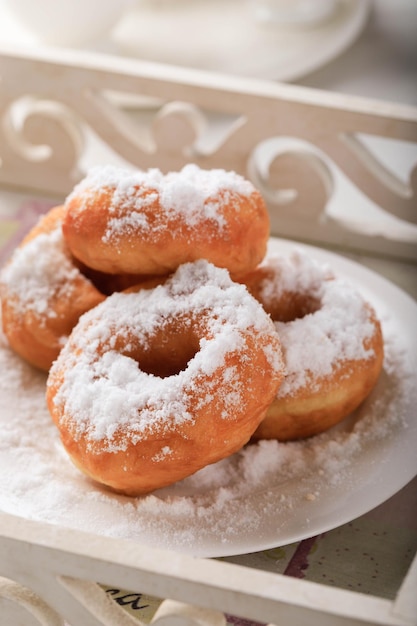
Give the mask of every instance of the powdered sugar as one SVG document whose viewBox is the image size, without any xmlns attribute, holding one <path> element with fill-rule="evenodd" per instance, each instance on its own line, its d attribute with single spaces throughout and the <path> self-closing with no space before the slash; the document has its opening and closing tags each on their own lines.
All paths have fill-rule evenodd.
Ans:
<svg viewBox="0 0 417 626">
<path fill-rule="evenodd" d="M 108 188 L 114 190 L 110 211 L 111 217 L 104 238 L 105 242 L 116 236 L 128 233 L 133 230 L 148 232 L 156 226 L 150 223 L 143 211 L 157 199 L 165 215 L 163 222 L 181 215 L 188 227 L 195 228 L 203 219 L 214 222 L 221 231 L 226 222 L 221 210 L 223 202 L 230 202 L 233 194 L 249 197 L 255 190 L 251 182 L 234 172 L 227 172 L 221 169 L 202 170 L 193 164 L 188 164 L 180 172 L 170 172 L 164 176 L 158 169 L 151 169 L 145 172 L 137 170 L 133 171 L 113 166 L 97 167 L 91 169 L 84 180 L 77 185 L 67 199 L 67 204 L 76 196 L 84 195 L 85 202 L 80 204 L 79 210 L 83 210 L 89 197 L 99 189 Z"/>
<path fill-rule="evenodd" d="M 291 256 L 269 256 L 264 265 L 273 271 L 277 279 L 266 279 L 262 285 L 261 293 L 266 302 L 272 298 L 279 299 L 284 294 L 300 294 L 311 297 L 319 303 L 318 310 L 286 323 L 274 322 L 282 344 L 286 366 L 286 377 L 278 392 L 278 397 L 284 397 L 292 394 L 305 385 L 312 386 L 333 372 L 346 361 L 356 361 L 373 357 L 373 350 L 365 348 L 366 342 L 376 331 L 363 299 L 355 287 L 346 280 L 338 278 L 330 279 L 331 272 L 327 265 L 322 265 L 299 251 L 295 251 Z"/>
<path fill-rule="evenodd" d="M 372 349 L 366 349 L 364 343 L 376 331 L 361 297 L 350 285 L 338 280 L 324 282 L 321 303 L 321 309 L 304 317 L 285 324 L 277 322 L 276 327 L 280 337 L 285 355 L 287 376 L 279 391 L 279 397 L 292 393 L 304 385 L 314 383 L 315 380 L 328 376 L 344 362 L 350 360 L 354 361 L 370 358 L 374 353 Z"/>
<path fill-rule="evenodd" d="M 64 245 L 60 223 L 51 233 L 42 233 L 22 247 L 16 249 L 9 262 L 2 271 L 0 275 L 0 281 L 7 290 L 10 301 L 18 313 L 30 311 L 42 316 L 51 317 L 55 315 L 54 309 L 50 305 L 51 294 L 59 295 L 60 290 L 65 289 L 67 294 L 71 286 L 71 281 L 79 274 L 79 270 L 72 263 Z"/>
<path fill-rule="evenodd" d="M 323 282 L 332 277 L 333 273 L 328 265 L 319 262 L 296 247 L 289 256 L 270 254 L 259 267 L 268 267 L 277 276 L 277 280 L 273 280 L 265 279 L 261 284 L 260 292 L 263 300 L 267 302 L 273 300 L 279 300 L 285 293 L 292 293 L 311 294 L 319 298 L 322 288 Z"/>
</svg>

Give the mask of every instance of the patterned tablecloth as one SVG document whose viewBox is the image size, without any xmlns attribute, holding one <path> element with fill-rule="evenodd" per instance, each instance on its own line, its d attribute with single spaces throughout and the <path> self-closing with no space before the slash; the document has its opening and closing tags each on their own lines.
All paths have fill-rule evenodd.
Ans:
<svg viewBox="0 0 417 626">
<path fill-rule="evenodd" d="M 415 479 L 383 504 L 353 521 L 333 530 L 297 543 L 255 553 L 219 559 L 252 568 L 265 570 L 390 599 L 394 598 L 417 550 L 417 479 Z M 43 201 L 22 202 L 13 217 L 0 215 L 0 266 L 6 261 L 14 247 L 37 220 L 40 214 L 53 205 Z M 144 621 L 150 621 L 160 603 L 158 599 L 141 594 L 138 590 L 105 589 L 120 606 Z M 228 625 L 245 626 L 253 622 L 227 615 Z"/>
</svg>

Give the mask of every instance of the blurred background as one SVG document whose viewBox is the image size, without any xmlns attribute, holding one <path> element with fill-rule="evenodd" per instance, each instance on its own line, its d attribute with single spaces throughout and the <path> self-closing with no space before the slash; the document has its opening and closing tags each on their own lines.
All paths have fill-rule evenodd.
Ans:
<svg viewBox="0 0 417 626">
<path fill-rule="evenodd" d="M 411 104 L 417 104 L 417 0 L 60 0 L 0 0 L 0 45 L 9 44 L 28 47 L 40 45 L 70 47 L 242 76 L 296 83 L 311 87 Z"/>
</svg>

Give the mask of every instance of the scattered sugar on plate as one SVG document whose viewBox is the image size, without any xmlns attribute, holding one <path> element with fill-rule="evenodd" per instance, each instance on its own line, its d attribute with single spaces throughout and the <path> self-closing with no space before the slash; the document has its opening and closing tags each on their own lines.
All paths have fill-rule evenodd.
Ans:
<svg viewBox="0 0 417 626">
<path fill-rule="evenodd" d="M 18 313 L 23 310 L 31 310 L 36 314 L 52 317 L 56 314 L 48 302 L 51 292 L 59 293 L 64 287 L 68 291 L 70 282 L 78 275 L 79 271 L 70 260 L 68 253 L 65 249 L 60 227 L 56 227 L 51 233 L 42 233 L 22 247 L 18 247 L 14 252 L 10 263 L 1 270 L 1 280 L 8 291 L 10 300 Z"/>
<path fill-rule="evenodd" d="M 8 348 L 5 338 L 0 334 L 0 396 L 2 400 L 0 412 L 0 463 L 3 474 L 0 489 L 0 510 L 29 519 L 38 520 L 108 536 L 126 538 L 196 554 L 215 556 L 227 553 L 230 546 L 244 552 L 272 533 L 279 539 L 282 529 L 303 517 L 313 520 L 315 507 L 320 508 L 326 497 L 348 497 L 357 487 L 358 474 L 356 468 L 365 462 L 366 473 L 378 470 L 371 465 L 374 454 L 380 445 L 389 458 L 391 444 L 398 438 L 404 440 L 409 423 L 415 374 L 409 362 L 409 352 L 399 336 L 397 323 L 386 315 L 382 319 L 385 341 L 385 366 L 378 385 L 359 410 L 341 424 L 326 433 L 302 442 L 279 443 L 275 441 L 262 441 L 247 446 L 229 458 L 207 467 L 187 479 L 143 497 L 131 498 L 110 493 L 85 477 L 72 465 L 61 446 L 57 432 L 49 416 L 45 401 L 45 375 L 26 364 Z"/>
</svg>

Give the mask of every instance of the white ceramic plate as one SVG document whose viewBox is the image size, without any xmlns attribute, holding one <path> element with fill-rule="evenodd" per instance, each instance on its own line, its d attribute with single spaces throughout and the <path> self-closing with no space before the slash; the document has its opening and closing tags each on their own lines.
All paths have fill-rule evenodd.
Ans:
<svg viewBox="0 0 417 626">
<path fill-rule="evenodd" d="M 134 539 L 152 545 L 171 548 L 198 556 L 216 557 L 247 553 L 287 544 L 333 529 L 367 512 L 389 498 L 409 482 L 417 473 L 417 420 L 415 408 L 417 400 L 417 337 L 415 331 L 417 304 L 405 293 L 375 273 L 349 260 L 320 249 L 271 238 L 270 251 L 287 254 L 296 246 L 321 261 L 330 264 L 335 273 L 350 280 L 375 307 L 383 325 L 386 359 L 383 372 L 373 393 L 357 412 L 331 431 L 302 443 L 280 444 L 273 442 L 261 442 L 175 485 L 143 498 L 128 498 L 112 495 L 89 482 L 68 461 L 48 416 L 44 401 L 45 377 L 25 365 L 0 342 L 0 398 L 0 466 L 3 472 L 0 487 L 0 509 L 13 514 L 105 535 Z"/>
</svg>

